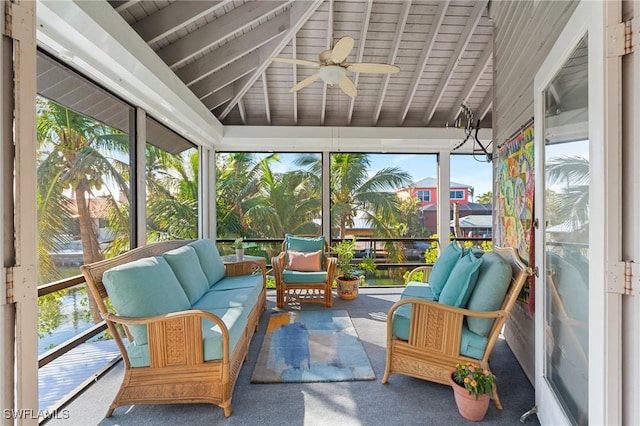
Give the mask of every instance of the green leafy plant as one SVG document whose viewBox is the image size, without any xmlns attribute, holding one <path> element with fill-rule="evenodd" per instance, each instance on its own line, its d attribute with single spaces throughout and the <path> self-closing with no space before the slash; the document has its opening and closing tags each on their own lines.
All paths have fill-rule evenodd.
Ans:
<svg viewBox="0 0 640 426">
<path fill-rule="evenodd" d="M 488 370 L 483 370 L 476 364 L 469 362 L 465 363 L 458 363 L 453 373 L 453 380 L 459 385 L 465 388 L 471 396 L 472 394 L 477 400 L 480 395 L 486 394 L 492 397 L 495 384 L 495 376 Z"/>
<path fill-rule="evenodd" d="M 365 274 L 371 276 L 375 275 L 375 272 L 377 267 L 375 262 L 374 259 L 370 258 L 365 258 L 357 265 L 360 269 L 364 270 Z"/>
<path fill-rule="evenodd" d="M 245 248 L 245 245 L 242 237 L 236 239 L 235 240 L 232 244 L 232 247 L 235 249 L 241 249 Z"/>
<path fill-rule="evenodd" d="M 355 266 L 351 262 L 355 255 L 355 237 L 351 240 L 343 240 L 333 246 L 332 252 L 337 255 L 337 264 L 336 266 L 339 272 L 339 276 L 345 280 L 353 280 L 359 278 L 354 274 Z"/>
</svg>

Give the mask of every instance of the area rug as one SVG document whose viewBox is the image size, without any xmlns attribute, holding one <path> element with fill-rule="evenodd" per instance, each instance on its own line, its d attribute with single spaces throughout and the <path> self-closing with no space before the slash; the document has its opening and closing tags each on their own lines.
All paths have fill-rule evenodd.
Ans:
<svg viewBox="0 0 640 426">
<path fill-rule="evenodd" d="M 343 310 L 325 310 L 321 311 L 310 311 L 275 313 L 271 315 L 261 350 L 251 379 L 252 383 L 332 382 L 338 381 L 375 380 L 375 375 L 368 358 L 347 312 Z"/>
</svg>

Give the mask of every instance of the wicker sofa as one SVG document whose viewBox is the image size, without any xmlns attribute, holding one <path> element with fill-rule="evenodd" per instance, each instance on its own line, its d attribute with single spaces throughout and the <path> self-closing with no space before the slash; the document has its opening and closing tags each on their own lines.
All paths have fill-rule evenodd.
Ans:
<svg viewBox="0 0 640 426">
<path fill-rule="evenodd" d="M 409 282 L 404 290 L 400 300 L 391 307 L 387 316 L 387 350 L 386 365 L 382 383 L 387 383 L 391 374 L 401 374 L 449 385 L 449 377 L 456 364 L 468 362 L 477 363 L 482 369 L 489 369 L 489 358 L 504 325 L 530 272 L 513 248 L 496 247 L 489 253 L 465 250 L 452 243 L 443 252 L 430 271 L 425 267 L 416 268 L 409 274 Z M 497 408 L 502 408 L 496 389 L 493 398 Z M 422 272 L 420 281 L 417 272 Z"/>
<path fill-rule="evenodd" d="M 231 401 L 234 385 L 243 362 L 247 356 L 250 341 L 257 327 L 260 314 L 266 307 L 266 272 L 263 265 L 248 261 L 242 275 L 230 276 L 226 271 L 215 244 L 210 240 L 166 241 L 137 248 L 113 258 L 81 266 L 85 279 L 111 334 L 121 351 L 125 366 L 125 374 L 120 388 L 105 416 L 110 417 L 116 407 L 124 405 L 183 403 L 213 403 L 223 408 L 225 416 L 231 415 Z M 120 335 L 119 327 L 125 331 L 128 342 Z M 109 304 L 115 308 L 115 313 L 108 310 Z"/>
</svg>

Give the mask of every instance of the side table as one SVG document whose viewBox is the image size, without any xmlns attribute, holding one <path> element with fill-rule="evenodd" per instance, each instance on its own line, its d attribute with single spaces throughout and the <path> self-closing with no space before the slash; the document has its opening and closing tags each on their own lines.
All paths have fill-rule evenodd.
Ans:
<svg viewBox="0 0 640 426">
<path fill-rule="evenodd" d="M 232 276 L 253 274 L 254 273 L 261 273 L 266 272 L 266 260 L 264 257 L 256 256 L 244 255 L 242 260 L 238 260 L 235 254 L 220 256 L 226 268 L 227 275 Z"/>
</svg>

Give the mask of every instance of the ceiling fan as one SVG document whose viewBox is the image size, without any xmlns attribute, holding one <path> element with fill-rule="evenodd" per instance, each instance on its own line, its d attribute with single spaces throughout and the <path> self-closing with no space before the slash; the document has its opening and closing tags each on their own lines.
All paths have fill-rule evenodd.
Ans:
<svg viewBox="0 0 640 426">
<path fill-rule="evenodd" d="M 394 65 L 378 63 L 354 63 L 350 64 L 345 62 L 354 45 L 354 39 L 349 36 L 343 36 L 335 45 L 333 49 L 325 50 L 319 54 L 319 61 L 315 62 L 298 59 L 274 57 L 272 61 L 308 66 L 319 68 L 318 72 L 304 79 L 290 89 L 289 92 L 293 93 L 311 84 L 320 78 L 327 84 L 331 86 L 337 84 L 349 96 L 353 97 L 357 96 L 357 90 L 354 84 L 347 75 L 347 72 L 390 74 L 399 72 L 400 68 Z"/>
</svg>

